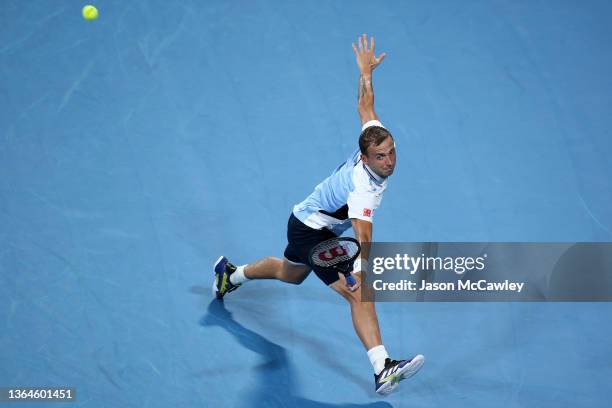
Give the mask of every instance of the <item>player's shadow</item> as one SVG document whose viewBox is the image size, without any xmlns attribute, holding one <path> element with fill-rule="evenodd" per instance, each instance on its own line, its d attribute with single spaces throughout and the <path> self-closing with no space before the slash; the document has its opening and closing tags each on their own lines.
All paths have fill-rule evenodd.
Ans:
<svg viewBox="0 0 612 408">
<path fill-rule="evenodd" d="M 200 322 L 201 326 L 218 326 L 224 329 L 234 337 L 239 344 L 261 356 L 263 360 L 255 369 L 254 388 L 245 393 L 244 399 L 239 406 L 259 406 L 263 404 L 272 407 L 280 407 L 293 406 L 317 408 L 329 408 L 333 407 L 344 408 L 390 408 L 390 404 L 382 401 L 368 404 L 332 404 L 310 400 L 295 395 L 296 389 L 294 370 L 290 363 L 284 348 L 268 340 L 259 334 L 246 328 L 234 320 L 231 314 L 225 307 L 223 301 L 212 300 L 208 307 L 206 315 L 201 318 Z"/>
</svg>

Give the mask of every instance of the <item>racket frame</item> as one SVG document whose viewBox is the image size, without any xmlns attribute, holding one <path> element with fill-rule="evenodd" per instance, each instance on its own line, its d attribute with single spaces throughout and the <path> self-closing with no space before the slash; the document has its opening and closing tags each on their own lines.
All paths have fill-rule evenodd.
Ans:
<svg viewBox="0 0 612 408">
<path fill-rule="evenodd" d="M 354 238 L 350 237 L 335 237 L 321 242 L 314 246 L 309 252 L 309 261 L 318 268 L 327 270 L 340 272 L 344 275 L 346 280 L 347 286 L 354 286 L 356 282 L 349 269 L 352 265 L 354 261 L 358 258 L 361 253 L 361 246 L 358 240 Z M 339 242 L 340 246 L 343 241 L 347 241 L 355 243 L 357 247 L 357 251 L 355 255 L 348 260 L 342 262 L 337 265 L 327 267 L 317 266 L 313 260 L 313 255 L 318 247 L 322 246 L 325 244 L 329 245 L 330 240 L 331 241 Z"/>
</svg>

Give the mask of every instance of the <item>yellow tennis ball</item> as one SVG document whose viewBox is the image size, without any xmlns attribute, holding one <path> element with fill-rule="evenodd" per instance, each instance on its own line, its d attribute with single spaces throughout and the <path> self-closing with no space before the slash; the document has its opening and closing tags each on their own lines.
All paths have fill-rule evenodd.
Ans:
<svg viewBox="0 0 612 408">
<path fill-rule="evenodd" d="M 98 11 L 96 7 L 92 5 L 87 5 L 83 7 L 82 12 L 83 18 L 90 21 L 98 18 Z"/>
</svg>

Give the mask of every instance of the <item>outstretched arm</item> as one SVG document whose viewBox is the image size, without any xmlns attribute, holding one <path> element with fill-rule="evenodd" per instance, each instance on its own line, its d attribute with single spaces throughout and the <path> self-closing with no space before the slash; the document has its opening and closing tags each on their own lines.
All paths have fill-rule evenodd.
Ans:
<svg viewBox="0 0 612 408">
<path fill-rule="evenodd" d="M 365 33 L 358 38 L 358 47 L 353 42 L 352 46 L 356 56 L 356 61 L 360 71 L 358 90 L 358 110 L 362 125 L 371 120 L 377 120 L 378 118 L 374 110 L 374 97 L 372 81 L 372 74 L 374 69 L 381 63 L 385 56 L 385 52 L 377 57 L 375 56 L 374 37 L 370 37 L 370 43 L 368 46 L 368 39 Z"/>
<path fill-rule="evenodd" d="M 354 230 L 355 238 L 358 240 L 362 247 L 362 252 L 361 257 L 367 260 L 369 257 L 369 244 L 372 240 L 372 223 L 370 222 L 355 218 L 351 219 L 353 230 Z"/>
<path fill-rule="evenodd" d="M 349 287 L 349 291 L 354 292 L 361 286 L 362 272 L 367 272 L 367 263 L 369 256 L 369 247 L 372 240 L 372 222 L 361 220 L 362 219 L 352 218 L 351 221 L 355 236 L 355 237 L 359 242 L 361 246 L 361 252 L 359 262 L 355 262 L 353 273 L 357 273 L 361 275 L 356 281 L 356 285 Z"/>
</svg>

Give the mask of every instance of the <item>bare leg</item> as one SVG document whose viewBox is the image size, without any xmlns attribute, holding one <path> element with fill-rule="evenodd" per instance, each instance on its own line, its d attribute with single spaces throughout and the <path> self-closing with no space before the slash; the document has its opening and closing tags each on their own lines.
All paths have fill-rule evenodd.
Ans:
<svg viewBox="0 0 612 408">
<path fill-rule="evenodd" d="M 276 279 L 284 282 L 298 284 L 303 282 L 310 272 L 310 267 L 305 265 L 296 265 L 291 263 L 285 259 L 282 260 L 274 257 L 267 257 L 254 262 L 247 265 L 245 269 L 245 276 L 249 279 Z"/>
<path fill-rule="evenodd" d="M 352 319 L 355 331 L 363 344 L 367 351 L 382 344 L 381 336 L 374 302 L 361 302 L 361 290 L 359 289 L 354 292 L 350 292 L 346 287 L 345 279 L 342 276 L 341 279 L 329 286 L 346 299 L 350 304 Z M 355 279 L 359 279 L 359 275 L 355 274 Z"/>
</svg>

